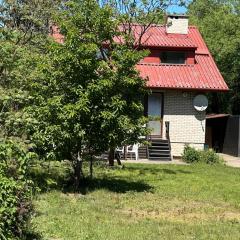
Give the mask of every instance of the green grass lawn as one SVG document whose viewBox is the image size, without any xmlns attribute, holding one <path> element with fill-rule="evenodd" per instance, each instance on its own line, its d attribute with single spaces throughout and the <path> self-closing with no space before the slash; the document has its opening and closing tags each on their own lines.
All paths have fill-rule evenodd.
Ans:
<svg viewBox="0 0 240 240">
<path fill-rule="evenodd" d="M 224 166 L 194 165 L 189 166 L 161 165 L 127 164 L 125 168 L 115 170 L 100 168 L 95 169 L 95 178 L 86 189 L 82 189 L 82 194 L 75 194 L 55 189 L 48 190 L 37 197 L 35 203 L 37 213 L 32 222 L 35 231 L 41 234 L 42 239 L 63 240 L 121 240 L 188 239 L 240 239 L 240 170 Z"/>
</svg>

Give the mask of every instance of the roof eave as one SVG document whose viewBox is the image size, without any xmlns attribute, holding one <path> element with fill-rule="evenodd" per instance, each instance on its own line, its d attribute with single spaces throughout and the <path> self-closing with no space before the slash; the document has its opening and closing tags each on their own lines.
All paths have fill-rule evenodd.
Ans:
<svg viewBox="0 0 240 240">
<path fill-rule="evenodd" d="M 211 92 L 228 92 L 229 90 L 229 88 L 216 89 L 210 88 L 202 88 L 186 87 L 168 87 L 152 86 L 148 86 L 146 87 L 150 89 L 161 90 L 172 90 L 189 91 L 194 91 Z"/>
</svg>

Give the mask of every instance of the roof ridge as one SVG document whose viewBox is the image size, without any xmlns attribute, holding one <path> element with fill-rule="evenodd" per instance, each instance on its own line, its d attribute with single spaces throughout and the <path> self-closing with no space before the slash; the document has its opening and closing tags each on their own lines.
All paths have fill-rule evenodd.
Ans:
<svg viewBox="0 0 240 240">
<path fill-rule="evenodd" d="M 164 24 L 159 24 L 153 23 L 149 25 L 152 27 L 166 27 L 166 25 Z M 144 26 L 144 24 L 136 23 L 132 23 L 132 26 Z M 198 29 L 199 28 L 195 25 L 189 25 L 188 28 Z"/>
</svg>

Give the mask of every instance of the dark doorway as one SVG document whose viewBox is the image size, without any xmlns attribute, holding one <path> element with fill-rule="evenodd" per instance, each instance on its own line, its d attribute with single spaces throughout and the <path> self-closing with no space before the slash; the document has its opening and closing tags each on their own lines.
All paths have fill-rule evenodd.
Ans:
<svg viewBox="0 0 240 240">
<path fill-rule="evenodd" d="M 217 152 L 223 153 L 223 149 L 225 138 L 226 129 L 229 116 L 230 115 L 224 114 L 211 114 L 206 117 L 206 137 L 205 141 L 206 145 L 210 148 L 212 148 Z"/>
</svg>

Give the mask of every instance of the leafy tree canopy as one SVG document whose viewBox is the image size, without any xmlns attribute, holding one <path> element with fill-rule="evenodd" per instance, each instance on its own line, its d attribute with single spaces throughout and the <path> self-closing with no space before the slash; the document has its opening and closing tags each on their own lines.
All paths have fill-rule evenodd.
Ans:
<svg viewBox="0 0 240 240">
<path fill-rule="evenodd" d="M 231 112 L 234 114 L 240 114 L 240 57 L 239 53 L 240 49 L 240 30 L 239 26 L 240 22 L 240 2 L 235 0 L 199 0 L 197 1 L 193 1 L 189 6 L 189 13 L 191 18 L 191 22 L 199 27 L 200 30 L 223 76 L 231 90 L 230 94 L 223 94 L 213 95 L 212 100 L 212 111 L 217 112 Z"/>
</svg>

